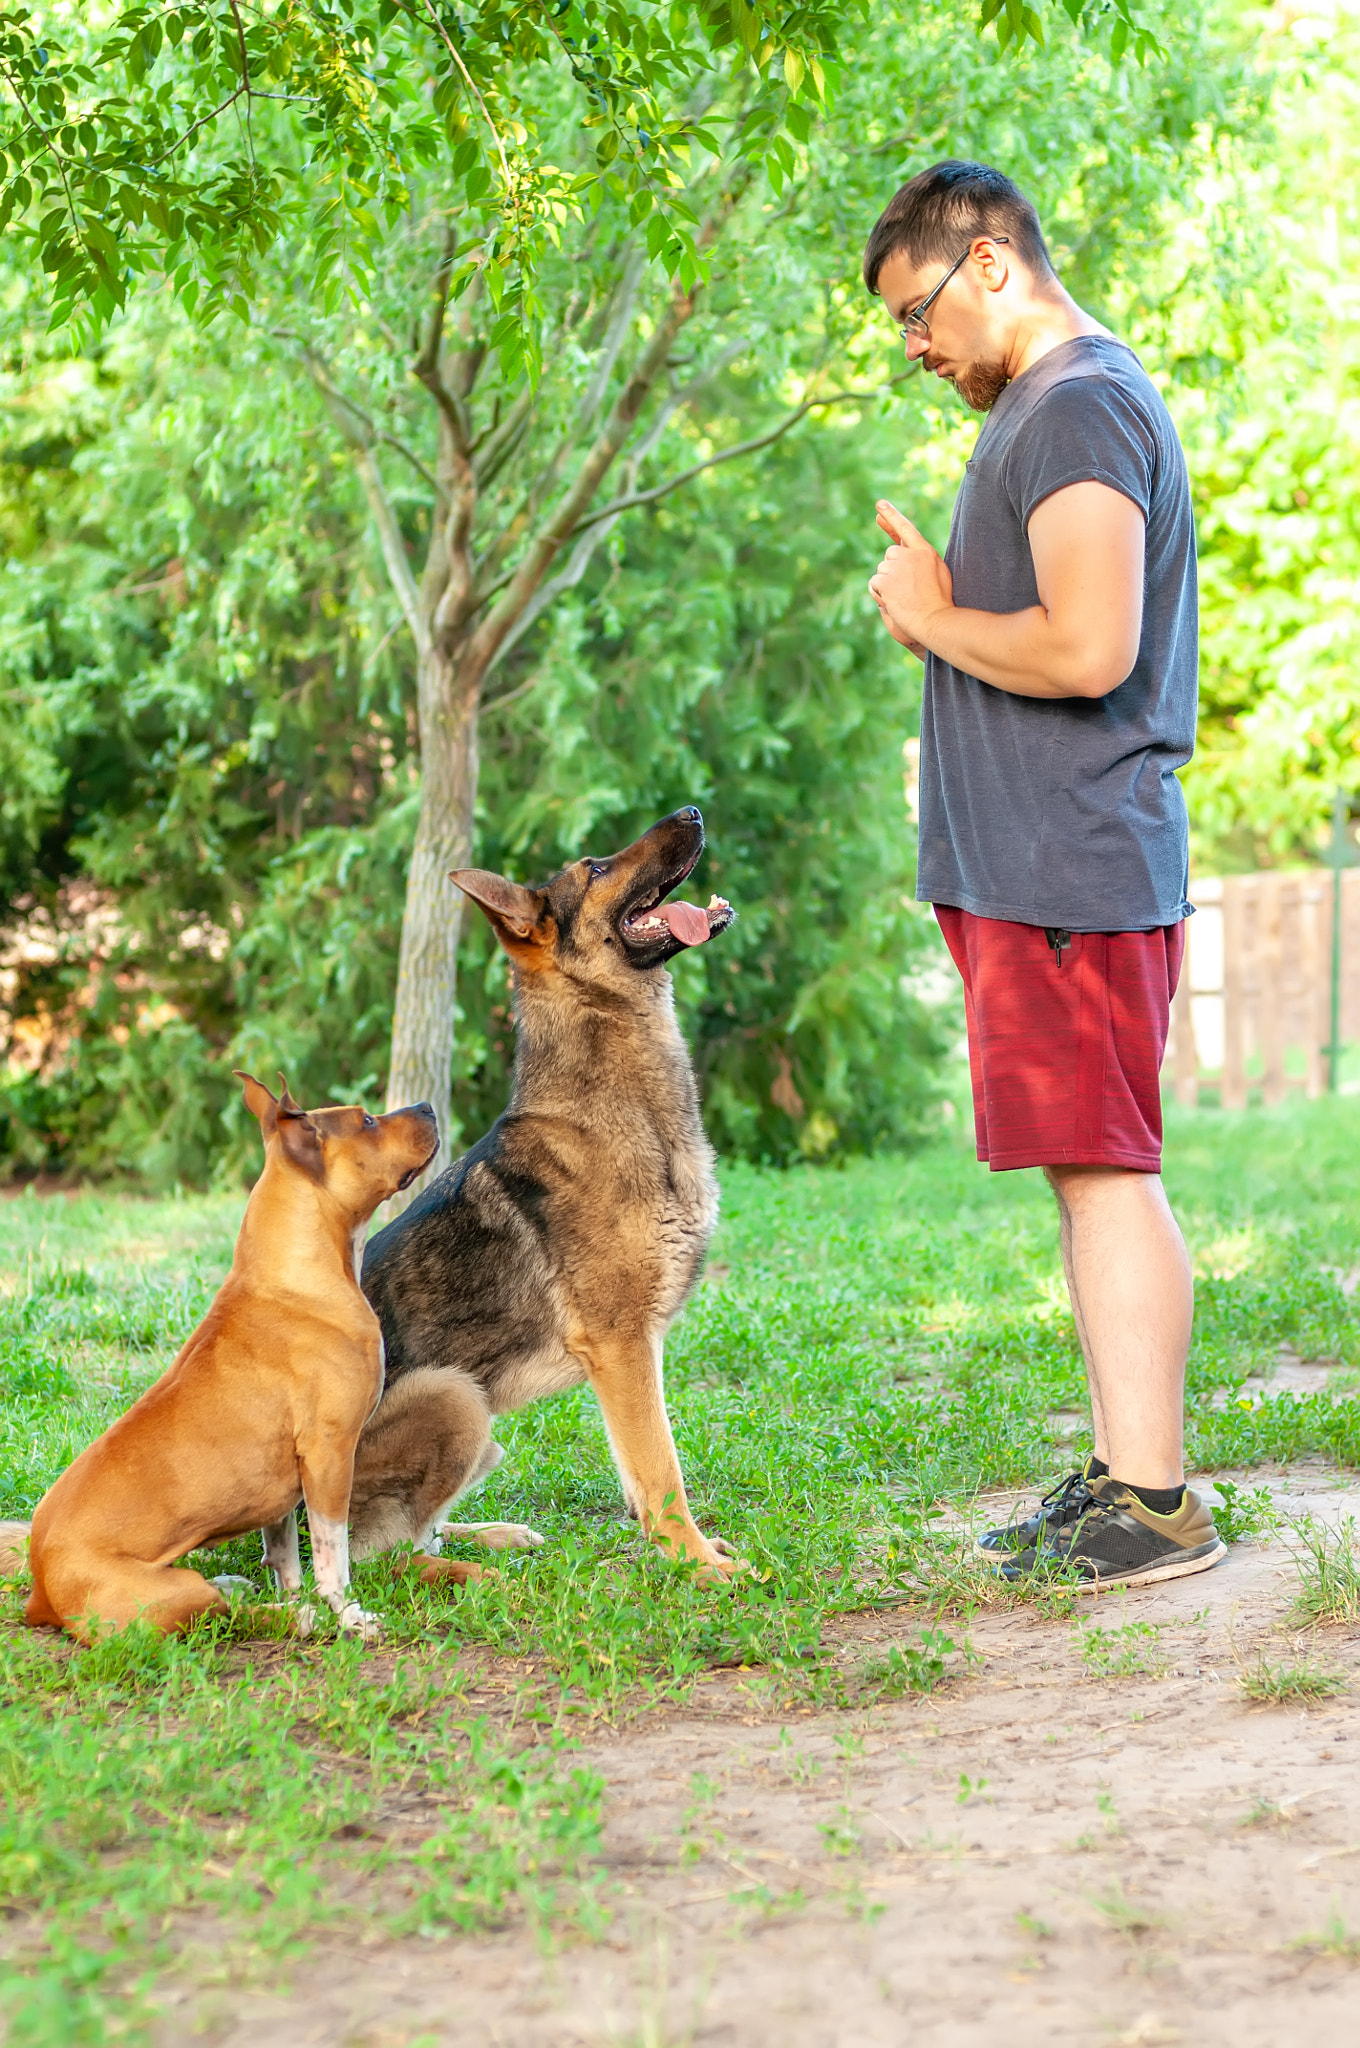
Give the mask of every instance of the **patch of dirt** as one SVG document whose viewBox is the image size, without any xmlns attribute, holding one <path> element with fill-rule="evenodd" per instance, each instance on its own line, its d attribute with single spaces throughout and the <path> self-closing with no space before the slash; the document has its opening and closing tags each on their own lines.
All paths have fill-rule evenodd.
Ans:
<svg viewBox="0 0 1360 2048">
<path fill-rule="evenodd" d="M 703 1689 L 703 1708 L 598 1737 L 586 1752 L 610 1785 L 606 1845 L 615 1917 L 604 1943 L 545 1954 L 530 1935 L 320 1949 L 273 1994 L 242 1984 L 176 1994 L 160 2043 L 209 2041 L 221 2048 L 427 2048 L 474 2041 L 510 2048 L 895 2048 L 1202 2043 L 1234 2048 L 1351 2048 L 1360 2028 L 1360 1699 L 1354 1692 L 1310 1709 L 1250 1706 L 1239 1691 L 1235 1656 L 1290 1661 L 1305 1647 L 1281 1628 L 1296 1580 L 1284 1541 L 1239 1544 L 1215 1572 L 1078 1606 L 1105 1631 L 1147 1622 L 1126 1641 L 1162 1664 L 1163 1676 L 1090 1677 L 1074 1623 L 1022 1611 L 978 1614 L 967 1627 L 983 1663 L 934 1694 L 851 1714 L 797 1714 L 772 1722 L 739 1674 L 722 1673 Z M 1360 1487 L 1316 1468 L 1253 1474 L 1291 1515 L 1307 1510 L 1329 1521 L 1360 1510 Z M 880 1614 L 846 1621 L 842 1642 L 867 1648 L 915 1640 L 921 1618 Z M 1356 1632 L 1327 1629 L 1315 1641 L 1319 1659 L 1355 1674 L 1360 1662 Z"/>
</svg>

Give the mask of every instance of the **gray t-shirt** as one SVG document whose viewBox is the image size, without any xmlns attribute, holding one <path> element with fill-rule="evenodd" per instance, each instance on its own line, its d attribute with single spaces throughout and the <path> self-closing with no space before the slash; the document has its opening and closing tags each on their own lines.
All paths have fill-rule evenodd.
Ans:
<svg viewBox="0 0 1360 2048">
<path fill-rule="evenodd" d="M 1034 699 L 1008 694 L 929 654 L 926 660 L 921 732 L 917 897 L 1000 920 L 1084 931 L 1147 930 L 1188 916 L 1188 822 L 1177 773 L 1193 752 L 1197 702 L 1197 599 L 1194 527 L 1185 461 L 1168 411 L 1132 351 L 1112 338 L 1090 335 L 1057 346 L 1006 388 L 982 427 L 955 505 L 946 555 L 957 605 L 1002 614 L 1033 608 L 1039 600 L 1027 534 L 1031 513 L 1049 495 L 1078 481 L 1099 480 L 1134 501 L 1146 519 L 1144 614 L 1137 660 L 1129 677 L 1103 699 Z"/>
</svg>

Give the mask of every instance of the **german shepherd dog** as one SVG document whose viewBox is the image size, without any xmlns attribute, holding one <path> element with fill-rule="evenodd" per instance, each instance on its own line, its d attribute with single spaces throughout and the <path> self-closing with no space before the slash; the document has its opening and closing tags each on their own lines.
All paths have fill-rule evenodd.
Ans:
<svg viewBox="0 0 1360 2048">
<path fill-rule="evenodd" d="M 477 1568 L 437 1557 L 444 1535 L 478 1535 L 495 1548 L 541 1540 L 515 1525 L 443 1523 L 451 1503 L 501 1461 L 491 1418 L 588 1379 L 598 1398 L 629 1507 L 649 1537 L 711 1578 L 736 1571 L 741 1560 L 697 1529 L 689 1508 L 664 1400 L 662 1358 L 665 1333 L 696 1282 L 717 1216 L 717 1190 L 691 1064 L 676 1022 L 667 960 L 732 924 L 731 906 L 714 896 L 707 909 L 662 900 L 691 874 L 705 846 L 702 815 L 692 806 L 669 815 L 619 854 L 578 860 L 540 887 L 524 887 L 484 870 L 458 870 L 451 878 L 485 913 L 510 959 L 518 1042 L 510 1104 L 493 1128 L 367 1245 L 361 1285 L 380 1320 L 385 1346 L 385 1392 L 359 1443 L 351 1504 L 353 1555 L 359 1559 L 410 1541 L 424 1579 L 475 1577 Z"/>
</svg>

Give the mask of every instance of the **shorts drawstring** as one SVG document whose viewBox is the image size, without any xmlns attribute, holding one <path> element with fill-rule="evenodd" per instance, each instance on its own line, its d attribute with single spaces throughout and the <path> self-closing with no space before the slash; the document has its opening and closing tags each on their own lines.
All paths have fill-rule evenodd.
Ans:
<svg viewBox="0 0 1360 2048">
<path fill-rule="evenodd" d="M 1054 955 L 1056 965 L 1061 968 L 1063 964 L 1063 950 L 1071 946 L 1072 934 L 1067 929 L 1043 927 L 1045 938 Z"/>
</svg>

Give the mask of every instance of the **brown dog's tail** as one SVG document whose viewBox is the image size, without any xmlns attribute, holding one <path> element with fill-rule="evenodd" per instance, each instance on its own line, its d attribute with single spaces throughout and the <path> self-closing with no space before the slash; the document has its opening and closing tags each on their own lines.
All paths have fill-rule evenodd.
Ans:
<svg viewBox="0 0 1360 2048">
<path fill-rule="evenodd" d="M 31 1523 L 22 1521 L 0 1521 L 0 1579 L 13 1578 L 27 1569 Z"/>
</svg>

